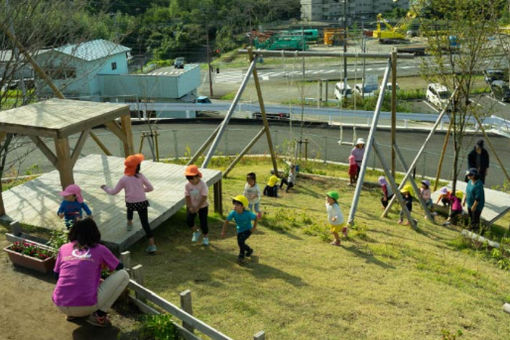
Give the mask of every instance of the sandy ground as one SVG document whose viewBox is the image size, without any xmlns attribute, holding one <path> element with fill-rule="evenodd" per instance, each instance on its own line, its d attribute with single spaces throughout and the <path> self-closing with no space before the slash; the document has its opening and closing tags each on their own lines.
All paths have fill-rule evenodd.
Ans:
<svg viewBox="0 0 510 340">
<path fill-rule="evenodd" d="M 36 339 L 40 340 L 69 339 L 82 340 L 89 339 L 129 339 L 126 329 L 132 327 L 132 321 L 115 313 L 110 314 L 113 327 L 105 329 L 91 326 L 82 319 L 75 322 L 68 322 L 51 301 L 51 296 L 56 282 L 50 274 L 45 275 L 13 266 L 5 252 L 1 252 L 0 259 L 0 299 L 2 307 L 0 311 L 0 339 L 12 340 Z M 2 249 L 10 244 L 5 239 L 0 233 L 0 245 Z"/>
</svg>

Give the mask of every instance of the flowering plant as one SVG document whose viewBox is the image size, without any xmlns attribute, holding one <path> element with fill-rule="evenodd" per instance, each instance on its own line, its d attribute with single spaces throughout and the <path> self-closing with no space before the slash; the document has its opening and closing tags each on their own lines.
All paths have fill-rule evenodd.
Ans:
<svg viewBox="0 0 510 340">
<path fill-rule="evenodd" d="M 46 249 L 41 248 L 36 244 L 25 241 L 21 242 L 14 242 L 10 248 L 13 251 L 43 260 L 49 258 L 54 257 L 55 254 L 51 251 Z"/>
</svg>

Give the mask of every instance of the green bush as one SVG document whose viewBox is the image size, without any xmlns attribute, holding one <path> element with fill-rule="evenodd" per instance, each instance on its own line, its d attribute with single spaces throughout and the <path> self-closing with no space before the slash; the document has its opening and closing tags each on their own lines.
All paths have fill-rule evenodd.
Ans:
<svg viewBox="0 0 510 340">
<path fill-rule="evenodd" d="M 176 328 L 172 321 L 172 318 L 170 314 L 160 314 L 158 315 L 152 315 L 146 316 L 143 322 L 142 326 L 140 330 L 140 338 L 146 340 L 180 340 L 181 338 L 177 332 Z"/>
</svg>

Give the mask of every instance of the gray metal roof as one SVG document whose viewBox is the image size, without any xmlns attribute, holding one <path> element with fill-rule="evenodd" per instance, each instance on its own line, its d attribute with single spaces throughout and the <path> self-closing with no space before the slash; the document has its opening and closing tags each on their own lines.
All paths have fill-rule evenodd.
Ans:
<svg viewBox="0 0 510 340">
<path fill-rule="evenodd" d="M 56 48 L 54 50 L 86 61 L 90 61 L 100 59 L 109 56 L 130 51 L 130 48 L 106 40 L 100 39 L 90 41 L 77 44 L 71 44 Z"/>
</svg>

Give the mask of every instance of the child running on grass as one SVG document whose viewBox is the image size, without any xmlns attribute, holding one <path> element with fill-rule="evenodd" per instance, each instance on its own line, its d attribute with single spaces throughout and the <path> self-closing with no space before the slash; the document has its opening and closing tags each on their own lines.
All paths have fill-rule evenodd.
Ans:
<svg viewBox="0 0 510 340">
<path fill-rule="evenodd" d="M 352 186 L 356 183 L 358 171 L 358 166 L 356 162 L 355 157 L 354 155 L 350 155 L 348 158 L 349 162 L 349 167 L 348 172 L 350 180 L 350 185 Z"/>
<path fill-rule="evenodd" d="M 153 186 L 145 176 L 140 172 L 141 164 L 144 159 L 143 154 L 135 154 L 127 157 L 124 162 L 125 167 L 124 174 L 120 179 L 114 188 L 110 188 L 105 185 L 101 185 L 101 188 L 110 195 L 115 195 L 124 189 L 127 212 L 127 223 L 126 227 L 128 232 L 132 230 L 133 224 L 133 219 L 134 211 L 137 211 L 141 224 L 145 232 L 149 245 L 145 250 L 149 254 L 154 254 L 157 249 L 154 241 L 154 237 L 148 219 L 148 208 L 150 205 L 145 193 L 153 191 Z"/>
<path fill-rule="evenodd" d="M 381 189 L 383 193 L 383 197 L 381 199 L 382 206 L 385 208 L 387 207 L 389 200 L 393 197 L 393 193 L 392 190 L 384 176 L 380 176 L 378 179 L 378 183 L 381 185 Z"/>
<path fill-rule="evenodd" d="M 62 201 L 57 213 L 60 218 L 64 218 L 66 228 L 70 229 L 74 222 L 82 219 L 82 209 L 87 213 L 88 217 L 92 217 L 92 213 L 88 206 L 84 201 L 81 192 L 81 188 L 75 184 L 71 184 L 66 187 L 64 191 L 60 192 L 59 194 L 64 197 L 64 200 Z"/>
<path fill-rule="evenodd" d="M 257 218 L 261 218 L 260 205 L 261 191 L 259 187 L 256 182 L 256 174 L 252 172 L 247 174 L 246 181 L 248 182 L 245 184 L 244 191 L 244 196 L 248 199 L 249 203 L 249 210 L 256 212 Z"/>
<path fill-rule="evenodd" d="M 330 230 L 333 235 L 335 239 L 330 245 L 340 246 L 341 243 L 338 232 L 342 231 L 344 236 L 347 237 L 347 228 L 344 222 L 344 218 L 338 203 L 339 195 L 337 191 L 329 191 L 326 195 L 326 208 L 328 216 L 328 222 L 330 225 Z"/>
<path fill-rule="evenodd" d="M 185 194 L 187 210 L 187 226 L 192 229 L 193 233 L 192 238 L 192 242 L 197 242 L 201 234 L 199 228 L 195 226 L 195 220 L 198 213 L 200 227 L 203 236 L 202 245 L 209 246 L 208 231 L 208 223 L 207 219 L 208 213 L 208 186 L 201 180 L 202 174 L 196 165 L 189 165 L 185 171 L 185 175 L 188 182 L 185 186 Z"/>
<path fill-rule="evenodd" d="M 401 189 L 401 193 L 405 202 L 405 204 L 410 214 L 412 211 L 412 206 L 413 198 L 411 194 L 412 187 L 410 185 L 406 185 Z M 400 212 L 400 217 L 398 222 L 399 224 L 403 224 L 404 212 L 402 209 Z M 409 225 L 411 221 L 407 221 L 404 225 Z"/>
<path fill-rule="evenodd" d="M 247 198 L 242 195 L 233 196 L 233 201 L 234 208 L 228 215 L 223 225 L 221 236 L 223 238 L 225 234 L 228 223 L 232 220 L 236 221 L 237 240 L 239 248 L 239 253 L 238 258 L 241 263 L 245 257 L 250 257 L 254 251 L 246 244 L 246 240 L 250 237 L 253 231 L 255 231 L 257 224 L 257 219 L 255 214 L 247 209 L 249 203 Z M 253 227 L 251 222 L 251 221 L 253 221 Z"/>
</svg>

